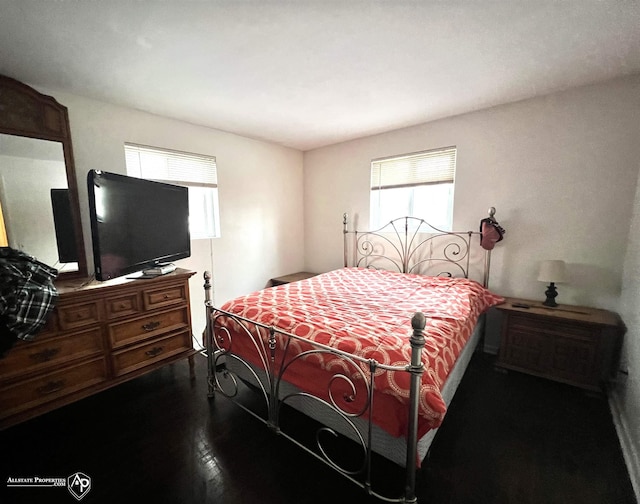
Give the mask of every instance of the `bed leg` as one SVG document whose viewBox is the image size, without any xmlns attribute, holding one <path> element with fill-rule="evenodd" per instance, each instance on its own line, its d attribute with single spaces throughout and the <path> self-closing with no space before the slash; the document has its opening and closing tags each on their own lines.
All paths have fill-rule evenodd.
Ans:
<svg viewBox="0 0 640 504">
<path fill-rule="evenodd" d="M 421 312 L 417 312 L 412 318 L 412 325 L 413 331 L 410 341 L 412 350 L 411 357 L 411 363 L 408 369 L 411 374 L 410 393 L 410 410 L 407 443 L 406 478 L 404 503 L 414 503 L 418 501 L 415 494 L 415 488 L 417 465 L 417 431 L 418 419 L 419 397 L 420 387 L 422 374 L 424 370 L 421 357 L 425 342 L 423 334 L 426 324 L 426 318 Z"/>
</svg>

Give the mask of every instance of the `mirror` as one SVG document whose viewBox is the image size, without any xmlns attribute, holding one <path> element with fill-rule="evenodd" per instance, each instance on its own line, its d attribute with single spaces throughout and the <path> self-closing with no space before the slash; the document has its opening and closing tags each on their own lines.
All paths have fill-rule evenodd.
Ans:
<svg viewBox="0 0 640 504">
<path fill-rule="evenodd" d="M 65 233 L 65 229 L 69 229 L 61 219 L 62 212 L 58 209 L 60 193 L 68 190 L 64 157 L 61 143 L 52 141 L 0 134 L 0 204 L 3 210 L 4 227 L 8 246 L 25 251 L 42 262 L 62 271 L 78 271 L 77 258 L 67 252 L 71 244 L 75 250 L 75 239 L 73 231 Z"/>
<path fill-rule="evenodd" d="M 85 252 L 81 229 L 75 171 L 72 151 L 67 109 L 51 97 L 41 94 L 32 88 L 11 78 L 0 76 L 0 246 L 9 246 L 23 251 L 59 271 L 58 278 L 87 277 Z"/>
</svg>

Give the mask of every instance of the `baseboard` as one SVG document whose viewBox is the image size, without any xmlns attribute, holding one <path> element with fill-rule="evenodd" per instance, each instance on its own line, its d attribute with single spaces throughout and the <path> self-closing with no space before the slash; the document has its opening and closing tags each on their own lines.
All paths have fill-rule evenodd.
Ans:
<svg viewBox="0 0 640 504">
<path fill-rule="evenodd" d="M 625 461 L 637 502 L 640 502 L 640 456 L 638 452 L 639 448 L 635 446 L 633 437 L 630 435 L 628 426 L 623 415 L 621 414 L 622 410 L 618 394 L 613 391 L 609 395 L 609 406 L 622 450 Z"/>
</svg>

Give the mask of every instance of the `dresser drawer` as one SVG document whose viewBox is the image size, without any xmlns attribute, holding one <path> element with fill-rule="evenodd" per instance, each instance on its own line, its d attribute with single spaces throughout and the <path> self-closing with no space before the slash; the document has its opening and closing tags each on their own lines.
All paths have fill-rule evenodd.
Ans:
<svg viewBox="0 0 640 504">
<path fill-rule="evenodd" d="M 151 342 L 121 351 L 114 352 L 113 356 L 113 368 L 115 376 L 119 376 L 136 370 L 154 363 L 188 351 L 192 349 L 191 335 L 190 331 L 186 331 L 164 338 L 155 339 Z"/>
<path fill-rule="evenodd" d="M 105 300 L 106 315 L 108 319 L 118 318 L 136 314 L 142 311 L 139 292 L 132 292 L 125 295 L 114 297 L 110 297 Z"/>
<path fill-rule="evenodd" d="M 570 323 L 554 320 L 548 320 L 541 318 L 537 319 L 530 317 L 515 315 L 511 315 L 510 326 L 514 329 L 546 334 L 554 336 L 559 336 L 581 340 L 588 340 L 592 339 L 597 331 L 591 327 L 575 323 Z"/>
<path fill-rule="evenodd" d="M 106 381 L 107 375 L 105 360 L 101 358 L 52 372 L 42 376 L 19 382 L 14 385 L 3 387 L 0 391 L 0 418 L 5 418 L 17 413 L 57 399 L 97 384 Z"/>
<path fill-rule="evenodd" d="M 98 301 L 87 301 L 87 302 L 70 305 L 61 306 L 57 307 L 58 321 L 61 329 L 68 330 L 95 324 L 100 323 L 100 306 Z"/>
<path fill-rule="evenodd" d="M 143 294 L 144 306 L 147 310 L 177 305 L 187 303 L 188 299 L 188 295 L 187 288 L 185 284 L 168 286 L 162 288 L 152 289 L 144 289 Z"/>
<path fill-rule="evenodd" d="M 5 380 L 26 374 L 33 373 L 74 360 L 99 354 L 103 352 L 103 340 L 99 327 L 87 331 L 40 340 L 39 338 L 32 342 L 19 342 L 4 358 L 0 359 L 0 379 Z"/>
<path fill-rule="evenodd" d="M 185 306 L 174 310 L 161 312 L 148 316 L 124 322 L 111 324 L 109 328 L 109 337 L 112 348 L 119 348 L 126 345 L 162 335 L 166 333 L 171 332 L 189 327 L 189 320 L 188 307 Z"/>
</svg>

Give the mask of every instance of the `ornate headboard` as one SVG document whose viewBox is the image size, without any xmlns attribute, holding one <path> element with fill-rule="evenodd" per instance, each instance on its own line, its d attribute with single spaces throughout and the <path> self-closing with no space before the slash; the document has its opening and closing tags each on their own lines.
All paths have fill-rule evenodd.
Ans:
<svg viewBox="0 0 640 504">
<path fill-rule="evenodd" d="M 344 252 L 344 266 L 364 267 L 427 275 L 452 276 L 470 278 L 479 268 L 478 279 L 484 286 L 488 286 L 491 250 L 481 247 L 482 231 L 451 232 L 440 230 L 422 219 L 413 217 L 403 217 L 395 219 L 375 231 L 348 230 L 348 216 L 345 212 L 343 216 Z M 495 208 L 490 207 L 488 220 L 504 232 L 495 219 Z"/>
</svg>

